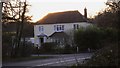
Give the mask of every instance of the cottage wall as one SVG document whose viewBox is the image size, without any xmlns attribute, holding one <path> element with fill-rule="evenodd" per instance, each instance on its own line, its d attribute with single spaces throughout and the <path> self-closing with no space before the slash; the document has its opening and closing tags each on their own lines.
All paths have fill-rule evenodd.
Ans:
<svg viewBox="0 0 120 68">
<path fill-rule="evenodd" d="M 74 29 L 74 24 L 78 24 L 80 29 L 80 27 L 87 27 L 88 25 L 92 25 L 90 23 L 82 22 L 78 22 L 74 23 L 68 23 L 54 24 L 46 24 L 34 25 L 34 34 L 35 40 L 35 44 L 38 44 L 40 46 L 41 43 L 39 42 L 40 40 L 38 36 L 39 35 L 43 34 L 47 36 L 47 37 L 44 37 L 44 42 L 50 42 L 53 40 L 48 37 L 53 34 L 54 32 L 58 32 L 60 31 L 56 31 L 54 26 L 57 25 L 64 25 L 64 30 L 63 31 L 65 32 L 69 30 Z M 40 31 L 40 27 L 42 27 L 42 31 Z"/>
</svg>

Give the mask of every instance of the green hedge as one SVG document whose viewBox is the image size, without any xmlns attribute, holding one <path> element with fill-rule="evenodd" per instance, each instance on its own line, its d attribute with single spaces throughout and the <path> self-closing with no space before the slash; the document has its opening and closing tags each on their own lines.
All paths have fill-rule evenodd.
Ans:
<svg viewBox="0 0 120 68">
<path fill-rule="evenodd" d="M 117 40 L 117 31 L 113 29 L 109 28 L 105 29 L 96 27 L 97 26 L 89 26 L 91 27 L 83 28 L 85 29 L 81 28 L 76 31 L 75 30 L 74 39 L 75 44 L 79 47 L 79 50 L 87 50 L 87 48 L 90 48 L 95 50 L 96 49 L 102 48 L 105 44 L 107 42 L 116 42 Z"/>
</svg>

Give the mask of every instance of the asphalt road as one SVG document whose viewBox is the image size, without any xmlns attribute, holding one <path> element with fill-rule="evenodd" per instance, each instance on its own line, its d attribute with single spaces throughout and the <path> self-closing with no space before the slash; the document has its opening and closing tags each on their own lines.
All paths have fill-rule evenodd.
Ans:
<svg viewBox="0 0 120 68">
<path fill-rule="evenodd" d="M 92 54 L 93 53 L 83 53 L 79 54 L 71 54 L 57 55 L 53 55 L 51 56 L 55 56 L 57 57 L 46 59 L 37 60 L 25 61 L 13 63 L 6 63 L 2 65 L 4 66 L 26 66 L 28 68 L 33 68 L 39 66 L 70 66 L 77 63 L 77 62 L 81 63 L 86 59 L 87 59 L 91 58 Z M 43 56 L 45 55 L 41 55 L 39 56 Z"/>
</svg>

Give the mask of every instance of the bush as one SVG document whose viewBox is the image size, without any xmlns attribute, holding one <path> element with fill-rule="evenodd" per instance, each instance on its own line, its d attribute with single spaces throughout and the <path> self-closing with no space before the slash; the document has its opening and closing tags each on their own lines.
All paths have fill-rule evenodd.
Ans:
<svg viewBox="0 0 120 68">
<path fill-rule="evenodd" d="M 66 44 L 64 48 L 64 53 L 67 54 L 73 53 L 73 48 L 68 44 Z"/>
<path fill-rule="evenodd" d="M 110 44 L 108 45 L 110 46 L 107 46 L 99 50 L 93 55 L 92 59 L 91 59 L 85 64 L 83 65 L 88 66 L 118 66 L 118 60 L 119 62 L 118 55 L 118 47 L 117 43 L 112 43 Z"/>
<path fill-rule="evenodd" d="M 87 48 L 96 49 L 98 44 L 99 44 L 99 40 L 100 36 L 99 38 L 100 30 L 98 28 L 94 27 L 88 27 L 85 29 L 79 29 L 79 30 L 75 32 L 74 36 L 74 40 L 76 44 L 79 48 L 79 50 L 86 50 Z"/>
<path fill-rule="evenodd" d="M 26 42 L 26 43 L 20 46 L 19 48 L 20 52 L 19 52 L 21 57 L 26 57 L 31 56 L 31 55 L 33 52 L 34 47 L 32 43 Z"/>
<path fill-rule="evenodd" d="M 41 46 L 39 51 L 41 52 L 39 53 L 48 54 L 55 53 L 55 50 L 56 44 L 52 42 L 48 42 L 50 43 L 43 43 Z"/>
<path fill-rule="evenodd" d="M 4 57 L 8 57 L 9 56 L 10 58 L 12 49 L 13 48 L 12 43 L 12 37 L 11 39 L 12 34 L 4 34 L 3 32 L 2 37 L 2 56 Z"/>
<path fill-rule="evenodd" d="M 75 32 L 74 37 L 74 41 L 79 48 L 79 50 L 84 51 L 88 49 L 89 48 L 94 50 L 95 49 L 99 49 L 103 47 L 106 42 L 116 42 L 117 40 L 117 31 L 113 29 L 109 28 L 105 29 L 96 27 L 97 26 L 90 26 L 92 27 L 88 27 L 85 29 L 81 28 L 77 31 Z"/>
</svg>

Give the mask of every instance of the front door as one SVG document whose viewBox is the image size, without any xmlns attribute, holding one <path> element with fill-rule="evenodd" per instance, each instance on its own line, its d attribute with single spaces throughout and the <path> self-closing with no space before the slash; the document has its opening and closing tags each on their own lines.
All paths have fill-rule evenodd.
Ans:
<svg viewBox="0 0 120 68">
<path fill-rule="evenodd" d="M 40 42 L 41 44 L 44 43 L 44 38 L 40 38 Z"/>
</svg>

